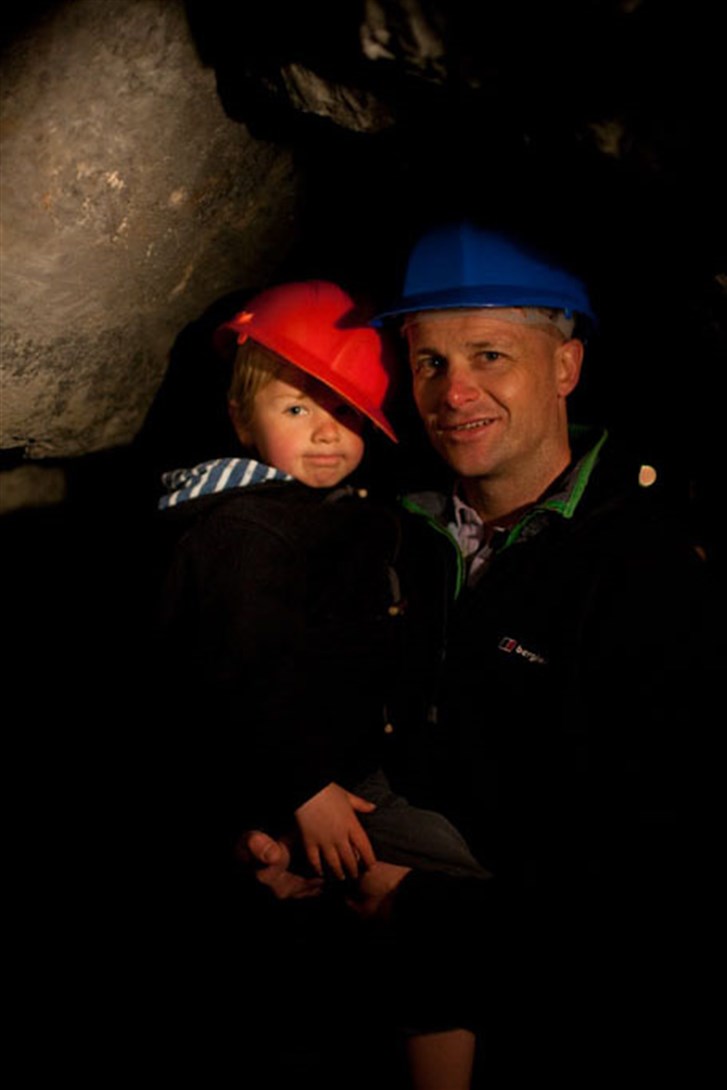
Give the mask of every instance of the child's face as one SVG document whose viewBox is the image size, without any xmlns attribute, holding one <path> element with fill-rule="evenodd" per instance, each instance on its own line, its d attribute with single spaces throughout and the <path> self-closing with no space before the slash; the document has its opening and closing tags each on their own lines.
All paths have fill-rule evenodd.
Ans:
<svg viewBox="0 0 727 1090">
<path fill-rule="evenodd" d="M 248 426 L 237 428 L 242 444 L 254 447 L 262 461 L 288 473 L 300 481 L 312 487 L 332 487 L 349 475 L 359 465 L 364 453 L 364 418 L 335 392 L 293 366 L 285 366 L 278 376 L 258 391 L 254 399 L 252 418 Z"/>
</svg>

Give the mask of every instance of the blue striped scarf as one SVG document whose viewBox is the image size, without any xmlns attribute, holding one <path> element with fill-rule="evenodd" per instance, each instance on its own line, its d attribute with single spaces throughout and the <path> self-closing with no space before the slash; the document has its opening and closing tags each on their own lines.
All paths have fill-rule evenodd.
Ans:
<svg viewBox="0 0 727 1090">
<path fill-rule="evenodd" d="M 178 505 L 201 496 L 275 480 L 290 481 L 294 478 L 280 470 L 250 458 L 227 457 L 208 461 L 189 469 L 176 469 L 163 474 L 162 481 L 168 492 L 158 501 L 158 509 L 163 510 Z"/>
</svg>

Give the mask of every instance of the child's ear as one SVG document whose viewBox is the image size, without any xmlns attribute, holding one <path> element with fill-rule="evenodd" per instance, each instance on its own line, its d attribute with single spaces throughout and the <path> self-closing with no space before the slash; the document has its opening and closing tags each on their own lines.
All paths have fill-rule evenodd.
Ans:
<svg viewBox="0 0 727 1090">
<path fill-rule="evenodd" d="M 228 402 L 228 412 L 232 425 L 239 440 L 243 447 L 248 447 L 252 446 L 252 435 L 250 429 L 242 424 L 240 416 L 240 407 L 237 401 L 230 399 Z"/>
</svg>

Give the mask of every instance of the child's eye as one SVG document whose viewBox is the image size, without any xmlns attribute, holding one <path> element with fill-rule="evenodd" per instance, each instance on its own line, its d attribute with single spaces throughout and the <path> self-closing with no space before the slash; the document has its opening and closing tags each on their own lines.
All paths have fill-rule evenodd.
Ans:
<svg viewBox="0 0 727 1090">
<path fill-rule="evenodd" d="M 360 413 L 350 405 L 342 402 L 335 410 L 335 414 L 339 419 L 358 420 L 360 417 Z"/>
<path fill-rule="evenodd" d="M 284 411 L 287 415 L 295 416 L 299 416 L 304 414 L 307 410 L 305 406 L 301 404 L 296 403 L 287 407 Z"/>
</svg>

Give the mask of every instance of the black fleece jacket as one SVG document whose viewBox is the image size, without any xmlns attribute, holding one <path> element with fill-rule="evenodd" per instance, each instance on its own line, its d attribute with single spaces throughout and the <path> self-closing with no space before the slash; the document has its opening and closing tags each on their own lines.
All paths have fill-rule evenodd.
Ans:
<svg viewBox="0 0 727 1090">
<path fill-rule="evenodd" d="M 448 619 L 445 657 L 430 698 L 436 709 L 427 728 L 437 771 L 427 789 L 462 826 L 488 868 L 523 886 L 605 880 L 617 868 L 642 881 L 663 863 L 663 850 L 673 853 L 681 835 L 677 814 L 686 789 L 684 757 L 693 752 L 700 728 L 697 718 L 715 661 L 715 646 L 707 639 L 705 567 L 657 491 L 638 486 L 638 466 L 605 443 L 577 506 L 568 516 L 551 509 L 536 533 L 514 533 L 473 586 L 462 589 Z"/>
<path fill-rule="evenodd" d="M 494 557 L 479 581 L 461 591 L 447 622 L 446 654 L 436 675 L 420 679 L 429 686 L 432 709 L 419 738 L 419 751 L 429 750 L 430 778 L 414 790 L 456 822 L 493 879 L 477 886 L 414 876 L 402 886 L 395 917 L 413 1025 L 426 1028 L 486 1024 L 505 988 L 531 990 L 536 972 L 542 1003 L 557 972 L 572 985 L 576 975 L 593 971 L 582 1001 L 592 1003 L 608 966 L 615 975 L 646 964 L 651 998 L 670 969 L 681 974 L 688 943 L 693 945 L 703 911 L 700 892 L 710 863 L 705 802 L 709 794 L 711 737 L 710 692 L 715 687 L 718 643 L 709 619 L 708 572 L 658 491 L 638 486 L 639 465 L 605 443 L 579 500 L 569 514 L 545 510 L 535 534 L 521 527 Z M 419 952 L 425 940 L 431 953 L 425 971 L 419 972 Z"/>
</svg>

